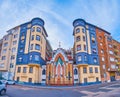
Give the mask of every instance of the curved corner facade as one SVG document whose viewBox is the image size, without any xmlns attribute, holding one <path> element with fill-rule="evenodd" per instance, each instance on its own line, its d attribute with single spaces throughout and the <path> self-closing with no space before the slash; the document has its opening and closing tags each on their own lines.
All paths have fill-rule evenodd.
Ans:
<svg viewBox="0 0 120 97">
<path fill-rule="evenodd" d="M 18 48 L 17 56 L 16 67 L 16 73 L 15 80 L 19 81 L 34 83 L 41 83 L 42 79 L 41 76 L 42 76 L 41 72 L 42 74 L 42 66 L 43 66 L 47 63 L 45 62 L 46 52 L 46 43 L 47 45 L 46 41 L 47 41 L 46 37 L 48 36 L 47 33 L 44 28 L 44 21 L 42 19 L 38 18 L 33 18 L 35 19 L 31 19 L 33 20 L 29 22 L 24 24 L 20 25 L 20 34 Z"/>
<path fill-rule="evenodd" d="M 100 72 L 99 60 L 97 44 L 99 43 L 97 43 L 96 34 L 96 28 L 93 26 L 87 23 L 83 20 L 82 19 L 78 19 L 73 22 L 74 30 L 73 29 L 74 40 L 74 46 L 75 58 L 76 66 L 78 69 L 78 71 L 81 76 L 79 75 L 79 79 L 79 83 L 84 84 L 87 82 L 88 83 L 100 82 L 101 81 Z"/>
</svg>

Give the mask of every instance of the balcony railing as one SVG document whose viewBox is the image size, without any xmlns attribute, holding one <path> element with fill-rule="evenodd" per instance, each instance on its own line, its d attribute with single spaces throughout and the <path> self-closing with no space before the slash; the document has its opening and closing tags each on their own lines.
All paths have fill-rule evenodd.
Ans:
<svg viewBox="0 0 120 97">
<path fill-rule="evenodd" d="M 118 65 L 120 65 L 120 62 L 115 63 Z"/>
<path fill-rule="evenodd" d="M 120 52 L 116 49 L 114 49 L 114 52 Z"/>
</svg>

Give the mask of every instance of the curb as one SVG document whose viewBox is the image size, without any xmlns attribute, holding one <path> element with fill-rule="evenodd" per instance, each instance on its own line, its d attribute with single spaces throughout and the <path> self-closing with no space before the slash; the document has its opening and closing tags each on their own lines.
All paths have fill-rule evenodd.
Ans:
<svg viewBox="0 0 120 97">
<path fill-rule="evenodd" d="M 4 96 L 0 96 L 1 97 L 10 97 L 6 95 L 2 95 Z"/>
</svg>

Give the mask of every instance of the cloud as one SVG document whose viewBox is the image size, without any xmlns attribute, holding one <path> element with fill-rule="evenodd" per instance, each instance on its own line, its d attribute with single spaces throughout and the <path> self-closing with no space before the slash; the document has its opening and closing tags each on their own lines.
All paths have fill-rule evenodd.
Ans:
<svg viewBox="0 0 120 97">
<path fill-rule="evenodd" d="M 32 1 L 26 0 L 18 0 L 13 2 L 13 0 L 2 0 L 4 1 L 0 1 L 0 26 L 0 35 L 1 37 L 6 34 L 5 32 L 10 29 L 16 26 L 29 21 L 33 18 L 35 17 L 39 17 L 43 19 L 45 22 L 45 27 L 47 32 L 49 36 L 48 39 L 49 39 L 52 46 L 55 50 L 58 46 L 58 43 L 60 40 L 63 48 L 68 48 L 73 46 L 73 39 L 74 39 L 72 35 L 73 28 L 72 23 L 74 19 L 81 18 L 87 20 L 85 21 L 98 26 L 110 32 L 115 37 L 119 36 L 118 35 L 118 31 L 120 31 L 119 27 L 120 23 L 119 21 L 120 13 L 118 9 L 120 9 L 119 4 L 120 3 L 119 0 L 102 0 L 98 1 L 94 0 L 77 0 L 75 1 L 71 0 L 67 1 L 63 0 L 61 2 L 58 0 L 59 1 L 45 0 L 30 0 Z"/>
</svg>

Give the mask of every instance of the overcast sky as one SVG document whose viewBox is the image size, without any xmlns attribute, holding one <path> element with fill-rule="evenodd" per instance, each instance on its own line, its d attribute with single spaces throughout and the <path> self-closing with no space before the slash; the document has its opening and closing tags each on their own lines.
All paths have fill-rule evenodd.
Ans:
<svg viewBox="0 0 120 97">
<path fill-rule="evenodd" d="M 6 31 L 16 26 L 29 21 L 33 18 L 38 17 L 42 18 L 45 22 L 45 28 L 48 34 L 48 38 L 54 50 L 55 49 L 58 47 L 60 41 L 62 47 L 67 49 L 73 47 L 73 39 L 74 39 L 72 34 L 73 32 L 73 26 L 72 24 L 75 19 L 80 18 L 84 19 L 85 21 L 98 26 L 99 27 L 100 27 L 111 33 L 114 39 L 119 40 L 120 40 L 120 0 L 0 0 L 0 38 L 2 38 L 6 33 Z"/>
</svg>

